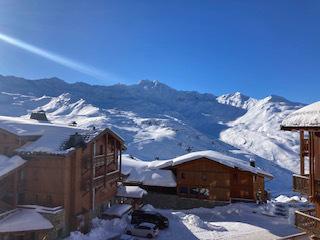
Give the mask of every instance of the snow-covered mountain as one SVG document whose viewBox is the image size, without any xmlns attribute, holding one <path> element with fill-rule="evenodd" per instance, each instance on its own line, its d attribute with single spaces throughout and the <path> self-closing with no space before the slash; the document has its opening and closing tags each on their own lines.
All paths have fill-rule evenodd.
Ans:
<svg viewBox="0 0 320 240">
<path fill-rule="evenodd" d="M 80 127 L 110 127 L 119 133 L 126 141 L 128 148 L 127 152 L 145 160 L 163 159 L 170 158 L 193 151 L 210 149 L 219 151 L 248 161 L 253 158 L 257 161 L 257 165 L 272 173 L 276 178 L 281 179 L 282 183 L 277 182 L 271 183 L 273 190 L 290 189 L 291 178 L 290 172 L 285 169 L 298 170 L 298 138 L 291 133 L 284 132 L 279 130 L 280 123 L 286 115 L 302 106 L 298 103 L 293 103 L 281 97 L 270 96 L 260 100 L 245 96 L 240 93 L 228 94 L 217 97 L 211 94 L 203 94 L 187 91 L 178 91 L 157 81 L 144 80 L 134 85 L 93 86 L 83 83 L 70 84 L 56 78 L 39 80 L 26 80 L 21 78 L 0 76 L 0 115 L 5 115 L 27 117 L 32 110 L 45 110 L 50 120 L 54 122 L 68 124 L 75 120 Z"/>
</svg>

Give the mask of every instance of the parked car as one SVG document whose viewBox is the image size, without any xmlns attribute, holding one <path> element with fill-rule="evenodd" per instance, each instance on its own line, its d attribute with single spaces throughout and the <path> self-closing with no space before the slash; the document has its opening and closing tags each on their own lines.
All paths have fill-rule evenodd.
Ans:
<svg viewBox="0 0 320 240">
<path fill-rule="evenodd" d="M 131 222 L 133 224 L 139 224 L 143 222 L 152 223 L 156 225 L 161 229 L 167 228 L 169 226 L 169 222 L 168 219 L 159 213 L 154 211 L 147 211 L 139 210 L 135 210 L 134 212 L 133 210 Z"/>
<path fill-rule="evenodd" d="M 142 237 L 153 238 L 157 236 L 159 232 L 159 229 L 157 225 L 150 223 L 143 222 L 143 223 L 128 226 L 126 230 L 126 234 L 131 235 L 138 236 Z"/>
</svg>

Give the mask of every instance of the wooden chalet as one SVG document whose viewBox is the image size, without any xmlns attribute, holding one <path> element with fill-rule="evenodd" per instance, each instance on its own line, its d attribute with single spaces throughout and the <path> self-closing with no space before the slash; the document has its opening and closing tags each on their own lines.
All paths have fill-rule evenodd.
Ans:
<svg viewBox="0 0 320 240">
<path fill-rule="evenodd" d="M 229 202 L 233 200 L 258 201 L 265 201 L 267 197 L 264 184 L 266 178 L 272 179 L 272 175 L 242 160 L 236 159 L 214 151 L 201 151 L 199 152 L 194 152 L 169 160 L 157 160 L 149 163 L 148 167 L 141 170 L 132 170 L 128 177 L 124 181 L 125 184 L 138 185 L 148 191 L 147 199 L 151 199 L 150 201 L 154 201 L 156 206 L 166 207 L 166 204 L 158 203 L 161 195 L 165 199 L 164 194 L 176 195 L 179 199 L 171 199 L 176 205 L 170 205 L 168 200 L 168 207 L 187 208 L 193 204 L 202 205 L 199 201 L 195 202 L 194 200 L 202 200 L 207 202 Z M 131 159 L 126 156 L 124 164 L 133 165 Z M 190 203 L 185 201 L 185 199 L 193 199 Z M 153 193 L 159 193 L 152 199 Z M 206 203 L 202 206 L 209 206 Z"/>
<path fill-rule="evenodd" d="M 111 205 L 115 200 L 117 189 L 117 183 L 120 179 L 121 163 L 121 154 L 125 147 L 123 139 L 109 129 L 99 131 L 95 129 L 88 130 L 67 126 L 57 125 L 32 119 L 23 120 L 19 118 L 0 116 L 0 154 L 10 157 L 13 156 L 23 158 L 24 164 L 16 168 L 2 179 L 0 178 L 0 187 L 10 189 L 4 196 L 0 196 L 0 213 L 23 208 L 32 209 L 51 221 L 54 228 L 47 234 L 47 239 L 54 239 L 64 237 L 74 230 L 89 231 L 90 221 L 93 217 L 100 215 L 104 208 Z M 29 239 L 27 233 L 24 238 L 16 232 L 1 233 L 1 214 L 0 216 L 0 238 L 5 235 L 11 239 Z M 42 210 L 38 210 L 40 205 Z"/>
<path fill-rule="evenodd" d="M 299 109 L 291 114 L 281 123 L 281 130 L 298 132 L 300 140 L 300 174 L 293 174 L 293 190 L 309 197 L 310 201 L 315 204 L 315 209 L 312 209 L 300 211 L 296 211 L 295 216 L 295 220 L 296 226 L 319 240 L 320 236 L 320 101 Z"/>
<path fill-rule="evenodd" d="M 265 177 L 272 178 L 272 175 L 252 166 L 241 160 L 230 157 L 214 151 L 202 151 L 188 154 L 181 156 L 170 161 L 168 166 L 164 165 L 162 168 L 172 170 L 176 177 L 177 185 L 176 189 L 179 196 L 183 197 L 194 198 L 216 201 L 245 200 L 251 200 L 255 201 L 259 198 L 264 201 L 266 198 L 264 183 Z"/>
</svg>

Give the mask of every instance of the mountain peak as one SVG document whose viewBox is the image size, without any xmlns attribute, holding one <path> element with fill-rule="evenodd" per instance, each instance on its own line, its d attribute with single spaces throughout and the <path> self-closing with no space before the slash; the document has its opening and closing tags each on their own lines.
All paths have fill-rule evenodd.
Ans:
<svg viewBox="0 0 320 240">
<path fill-rule="evenodd" d="M 150 80 L 146 79 L 144 80 L 140 80 L 138 84 L 140 86 L 144 88 L 145 89 L 150 89 L 161 88 L 159 87 L 164 88 L 171 88 L 165 84 L 164 84 L 157 80 Z"/>
<path fill-rule="evenodd" d="M 258 100 L 249 97 L 245 95 L 240 92 L 234 92 L 236 93 L 225 94 L 218 97 L 217 100 L 219 103 L 224 104 L 231 105 L 235 107 L 239 107 L 245 109 L 247 109 L 253 106 L 257 101 Z"/>
</svg>

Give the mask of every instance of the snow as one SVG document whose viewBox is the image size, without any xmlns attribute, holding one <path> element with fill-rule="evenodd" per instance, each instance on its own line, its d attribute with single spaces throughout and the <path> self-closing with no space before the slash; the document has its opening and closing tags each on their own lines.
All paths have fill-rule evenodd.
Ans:
<svg viewBox="0 0 320 240">
<path fill-rule="evenodd" d="M 169 229 L 161 231 L 158 238 L 159 240 L 166 239 L 200 239 L 204 240 L 208 239 L 220 239 L 226 240 L 230 239 L 251 240 L 249 239 L 256 240 L 258 235 L 260 240 L 265 240 L 274 239 L 298 232 L 298 231 L 294 226 L 290 225 L 288 218 L 281 217 L 275 218 L 269 217 L 261 214 L 263 208 L 254 204 L 244 203 L 236 203 L 225 206 L 212 208 L 213 209 L 204 208 L 192 209 L 184 211 L 157 210 L 162 214 L 169 218 L 170 225 Z"/>
<path fill-rule="evenodd" d="M 41 152 L 61 154 L 68 152 L 61 148 L 63 143 L 69 139 L 70 135 L 77 133 L 86 135 L 90 133 L 90 131 L 83 129 L 61 125 L 56 124 L 39 122 L 35 120 L 31 119 L 26 119 L 15 117 L 0 116 L 0 128 L 12 133 L 18 136 L 34 136 L 39 138 L 34 141 L 29 142 L 16 150 L 19 152 Z"/>
<path fill-rule="evenodd" d="M 276 96 L 270 96 L 256 102 L 255 105 L 250 107 L 245 114 L 236 119 L 226 123 L 227 128 L 220 133 L 220 138 L 221 140 L 234 146 L 252 153 L 275 163 L 294 172 L 298 172 L 299 168 L 299 138 L 297 134 L 293 132 L 280 131 L 281 122 L 290 114 L 303 106 L 302 104 L 294 103 Z"/>
<path fill-rule="evenodd" d="M 154 163 L 150 163 L 150 166 L 157 168 L 164 168 L 170 166 L 175 166 L 181 164 L 198 159 L 202 158 L 206 158 L 232 168 L 237 168 L 244 171 L 248 171 L 253 173 L 256 174 L 260 174 L 267 177 L 272 178 L 272 174 L 266 172 L 256 167 L 252 167 L 247 163 L 241 160 L 228 156 L 216 151 L 208 150 L 209 151 L 204 151 L 194 152 L 180 156 L 171 160 L 157 161 Z"/>
<path fill-rule="evenodd" d="M 129 177 L 124 181 L 131 183 L 141 183 L 142 185 L 149 186 L 174 187 L 176 187 L 176 180 L 174 175 L 171 170 L 153 169 L 148 169 L 141 171 L 134 169 L 132 169 L 131 173 L 130 171 Z"/>
<path fill-rule="evenodd" d="M 245 109 L 249 109 L 255 105 L 258 101 L 257 99 L 251 98 L 240 93 L 240 92 L 236 92 L 232 94 L 225 94 L 218 97 L 217 96 L 217 101 L 220 103 L 237 107 Z"/>
<path fill-rule="evenodd" d="M 50 222 L 50 221 L 45 218 L 39 213 L 34 210 L 26 209 L 17 209 L 12 213 L 0 220 L 0 233 L 13 232 L 31 231 L 42 230 L 48 230 L 53 228 L 53 226 Z"/>
<path fill-rule="evenodd" d="M 62 206 L 53 207 L 49 207 L 37 205 L 18 205 L 19 208 L 28 209 L 32 209 L 39 213 L 56 214 L 64 210 Z"/>
<path fill-rule="evenodd" d="M 130 156 L 125 153 L 122 157 L 122 173 L 129 176 L 125 180 L 125 182 L 132 183 L 141 184 L 147 186 L 153 186 L 172 187 L 176 187 L 176 180 L 174 175 L 171 170 L 156 169 L 150 168 L 149 165 L 153 163 L 146 162 L 136 158 Z"/>
<path fill-rule="evenodd" d="M 111 220 L 104 220 L 96 218 L 92 220 L 92 227 L 91 231 L 87 234 L 84 234 L 80 232 L 72 232 L 67 240 L 103 240 L 114 239 L 113 237 L 119 236 L 120 235 L 125 231 L 127 224 L 127 220 L 125 219 L 116 218 Z"/>
<path fill-rule="evenodd" d="M 145 195 L 148 193 L 145 190 L 137 186 L 126 186 L 120 185 L 122 186 L 118 186 L 117 192 L 116 196 L 118 197 L 135 198 L 142 198 L 144 194 Z"/>
<path fill-rule="evenodd" d="M 0 85 L 3 92 L 0 95 L 0 115 L 20 116 L 25 119 L 31 111 L 45 110 L 51 123 L 64 126 L 72 121 L 76 121 L 78 128 L 90 128 L 103 129 L 107 127 L 115 130 L 125 139 L 127 147 L 127 153 L 144 160 L 171 159 L 189 152 L 201 151 L 210 149 L 247 162 L 252 158 L 256 160 L 257 166 L 275 176 L 274 180 L 266 183 L 267 187 L 273 192 L 280 193 L 287 193 L 291 191 L 291 172 L 285 169 L 299 172 L 299 138 L 293 133 L 279 130 L 281 122 L 288 114 L 300 108 L 303 104 L 293 103 L 277 96 L 272 96 L 259 100 L 247 97 L 239 93 L 233 94 L 227 94 L 222 97 L 217 97 L 211 94 L 202 94 L 195 92 L 178 91 L 159 82 L 143 81 L 139 84 L 129 85 L 119 84 L 112 86 L 91 86 L 83 83 L 69 84 L 55 78 L 29 82 L 21 78 L 7 77 L 0 76 Z M 56 87 L 47 88 L 52 85 Z"/>
<path fill-rule="evenodd" d="M 283 120 L 281 125 L 284 127 L 320 127 L 320 101 L 319 101 L 312 104 L 306 106 L 294 112 L 289 115 Z"/>
<path fill-rule="evenodd" d="M 258 235 L 260 240 L 265 240 L 276 239 L 300 232 L 293 226 L 288 217 L 278 217 L 276 218 L 267 216 L 262 213 L 266 205 L 258 205 L 250 203 L 237 203 L 224 206 L 212 208 L 198 208 L 180 211 L 156 209 L 149 205 L 148 209 L 158 211 L 169 219 L 169 228 L 160 231 L 157 239 L 162 240 L 172 239 L 179 240 L 193 240 L 197 239 L 206 240 L 231 240 L 235 239 L 244 240 L 256 240 Z M 128 219 L 117 219 L 110 221 L 94 219 L 93 224 L 93 229 L 89 234 L 84 235 L 77 232 L 71 234 L 70 240 L 80 240 L 107 239 L 110 234 L 122 234 L 121 239 L 130 239 L 128 235 L 123 234 L 128 224 Z"/>
<path fill-rule="evenodd" d="M 4 155 L 0 155 L 0 178 L 6 175 L 17 168 L 18 168 L 25 164 L 26 162 L 25 160 L 18 156 L 8 157 Z"/>
<path fill-rule="evenodd" d="M 109 208 L 105 209 L 103 213 L 105 215 L 119 217 L 119 218 L 123 216 L 126 213 L 132 208 L 132 206 L 128 204 L 115 204 Z"/>
<path fill-rule="evenodd" d="M 275 199 L 276 202 L 285 203 L 307 203 L 308 201 L 305 197 L 295 196 L 289 197 L 285 195 L 281 195 L 276 198 Z"/>
</svg>

